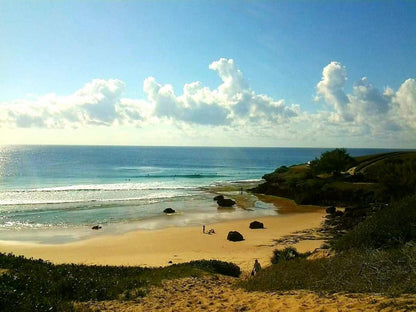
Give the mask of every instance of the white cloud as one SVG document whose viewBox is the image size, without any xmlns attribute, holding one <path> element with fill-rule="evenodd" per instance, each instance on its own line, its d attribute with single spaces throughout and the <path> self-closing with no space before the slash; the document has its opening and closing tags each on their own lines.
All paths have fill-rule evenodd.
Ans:
<svg viewBox="0 0 416 312">
<path fill-rule="evenodd" d="M 117 124 L 132 124 L 137 126 L 151 122 L 159 123 L 163 120 L 172 123 L 186 123 L 197 125 L 219 126 L 224 125 L 245 125 L 252 122 L 261 123 L 273 122 L 278 123 L 297 115 L 299 110 L 298 106 L 286 106 L 284 100 L 275 100 L 269 96 L 258 94 L 251 90 L 241 71 L 237 68 L 233 60 L 222 58 L 208 65 L 210 69 L 217 72 L 223 83 L 213 90 L 203 86 L 200 81 L 185 84 L 181 95 L 176 95 L 171 84 L 159 84 L 154 77 L 149 77 L 144 80 L 143 89 L 148 99 L 133 99 L 121 98 L 125 83 L 116 79 L 105 80 L 95 79 L 73 94 L 68 96 L 59 96 L 55 94 L 50 94 L 31 100 L 19 100 L 6 104 L 6 108 L 0 111 L 0 116 L 2 123 L 24 128 L 36 127 L 41 128 L 57 128 L 78 127 L 93 125 L 111 126 Z"/>
<path fill-rule="evenodd" d="M 392 98 L 394 106 L 393 108 L 396 119 L 398 123 L 403 125 L 404 127 L 408 127 L 412 129 L 416 129 L 416 81 L 413 79 L 407 79 L 400 87 L 396 94 Z"/>
<path fill-rule="evenodd" d="M 345 93 L 344 88 L 347 81 L 347 77 L 346 68 L 338 62 L 332 62 L 323 69 L 322 73 L 322 77 L 321 81 L 317 85 L 317 91 L 318 95 L 323 97 L 327 103 L 333 106 L 340 119 L 350 121 L 351 117 L 347 110 L 347 106 L 349 102 L 347 95 Z"/>
<path fill-rule="evenodd" d="M 159 138 L 159 144 L 171 144 L 174 137 L 182 138 L 182 142 L 202 145 L 207 144 L 216 145 L 219 137 L 227 138 L 227 143 L 232 145 L 333 146 L 346 146 L 346 142 L 357 144 L 364 141 L 366 146 L 395 144 L 399 139 L 410 146 L 416 133 L 416 83 L 414 79 L 407 79 L 396 91 L 389 87 L 379 90 L 364 77 L 354 83 L 350 95 L 345 91 L 348 80 L 346 67 L 338 62 L 332 62 L 323 68 L 321 81 L 316 84 L 316 96 L 327 104 L 324 110 L 316 112 L 303 112 L 301 106 L 293 104 L 288 105 L 284 99 L 276 99 L 264 94 L 259 94 L 252 90 L 233 60 L 221 58 L 209 65 L 209 69 L 216 71 L 222 82 L 215 88 L 211 89 L 198 81 L 185 84 L 178 95 L 171 85 L 158 83 L 154 77 L 147 77 L 143 83 L 144 99 L 122 98 L 125 83 L 117 79 L 94 79 L 72 94 L 67 96 L 57 95 L 53 93 L 38 97 L 19 100 L 0 104 L 0 128 L 5 129 L 92 129 L 96 126 L 102 126 L 122 133 L 125 137 L 130 126 L 139 127 L 138 131 L 144 135 Z M 130 140 L 134 140 L 134 135 L 129 134 Z"/>
<path fill-rule="evenodd" d="M 59 96 L 55 94 L 49 94 L 33 99 L 16 100 L 11 103 L 7 103 L 3 106 L 1 116 L 7 116 L 6 121 L 8 125 L 13 125 L 17 127 L 26 128 L 36 127 L 43 128 L 55 128 L 78 127 L 89 125 L 111 125 L 117 116 L 116 109 L 121 94 L 124 89 L 124 82 L 114 79 L 109 80 L 95 79 L 73 94 L 68 96 Z"/>
<path fill-rule="evenodd" d="M 339 129 L 342 129 L 351 135 L 370 135 L 374 138 L 378 139 L 384 136 L 388 136 L 400 131 L 405 127 L 416 129 L 416 108 L 415 104 L 416 94 L 416 85 L 414 79 L 409 79 L 404 82 L 396 93 L 393 89 L 387 87 L 382 91 L 379 90 L 364 77 L 354 83 L 352 94 L 346 94 L 344 89 L 347 81 L 347 75 L 346 68 L 338 62 L 332 62 L 324 68 L 322 80 L 317 85 L 317 95 L 325 100 L 326 103 L 333 107 L 333 111 L 327 117 L 329 122 L 336 124 Z"/>
<path fill-rule="evenodd" d="M 251 90 L 242 73 L 235 65 L 233 60 L 228 60 L 223 58 L 210 64 L 209 68 L 216 71 L 223 82 L 214 90 L 202 86 L 201 82 L 196 82 L 185 84 L 182 95 L 177 96 L 174 91 L 172 86 L 168 84 L 164 85 L 159 84 L 153 77 L 147 78 L 144 82 L 143 90 L 147 95 L 149 103 L 154 107 L 154 115 L 161 118 L 167 118 L 178 121 L 202 125 L 225 125 L 246 123 L 250 121 L 262 122 L 273 121 L 278 122 L 279 120 L 296 116 L 298 108 L 285 106 L 284 101 L 280 100 L 276 101 L 268 96 L 257 94 Z"/>
</svg>

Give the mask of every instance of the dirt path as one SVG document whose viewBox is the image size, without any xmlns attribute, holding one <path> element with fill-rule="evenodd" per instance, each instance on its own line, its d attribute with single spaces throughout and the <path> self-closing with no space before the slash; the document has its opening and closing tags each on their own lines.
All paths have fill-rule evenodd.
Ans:
<svg viewBox="0 0 416 312">
<path fill-rule="evenodd" d="M 109 301 L 86 304 L 95 311 L 112 311 L 131 312 L 154 311 L 219 311 L 223 312 L 232 311 L 351 311 L 416 311 L 416 295 L 406 296 L 394 299 L 376 295 L 348 294 L 339 294 L 324 296 L 319 296 L 311 292 L 297 291 L 280 293 L 274 292 L 247 292 L 241 289 L 233 287 L 238 279 L 222 276 L 209 276 L 202 278 L 189 278 L 165 281 L 162 286 L 152 288 L 146 297 L 132 301 Z"/>
</svg>

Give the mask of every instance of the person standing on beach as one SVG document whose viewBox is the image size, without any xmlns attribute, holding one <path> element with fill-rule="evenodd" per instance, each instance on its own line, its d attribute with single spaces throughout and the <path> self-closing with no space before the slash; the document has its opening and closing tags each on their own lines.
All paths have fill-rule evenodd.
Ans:
<svg viewBox="0 0 416 312">
<path fill-rule="evenodd" d="M 252 276 L 256 275 L 261 269 L 261 266 L 257 259 L 255 259 L 255 260 L 252 272 L 251 273 Z"/>
<path fill-rule="evenodd" d="M 203 228 L 203 233 L 205 233 L 205 225 L 203 225 L 202 230 Z"/>
</svg>

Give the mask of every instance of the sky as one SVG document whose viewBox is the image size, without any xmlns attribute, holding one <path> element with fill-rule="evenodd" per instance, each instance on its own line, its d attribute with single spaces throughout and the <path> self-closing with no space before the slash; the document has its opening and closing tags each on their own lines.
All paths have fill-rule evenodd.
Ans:
<svg viewBox="0 0 416 312">
<path fill-rule="evenodd" d="M 416 148 L 416 1 L 308 1 L 304 0 L 278 1 L 155 1 L 41 1 L 0 0 L 0 144 L 47 144 L 102 145 L 320 147 Z"/>
</svg>

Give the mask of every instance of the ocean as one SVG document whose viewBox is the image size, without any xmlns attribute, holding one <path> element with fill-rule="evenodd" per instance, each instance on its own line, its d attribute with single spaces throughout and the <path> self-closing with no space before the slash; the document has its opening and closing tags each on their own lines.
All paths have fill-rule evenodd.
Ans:
<svg viewBox="0 0 416 312">
<path fill-rule="evenodd" d="M 126 232 L 137 229 L 157 229 L 166 227 L 200 225 L 225 220 L 278 214 L 275 207 L 260 203 L 250 210 L 239 209 L 219 210 L 209 189 L 215 186 L 260 181 L 263 174 L 274 171 L 278 166 L 304 163 L 320 156 L 322 152 L 331 149 L 315 148 L 249 148 L 195 147 L 142 147 L 120 146 L 0 146 L 0 241 L 28 241 L 42 243 L 63 243 L 87 238 L 92 236 Z M 392 151 L 387 149 L 347 149 L 352 156 L 364 155 Z M 178 212 L 171 215 L 164 215 L 163 210 L 169 206 Z M 92 225 L 102 225 L 102 231 L 91 231 Z"/>
</svg>

